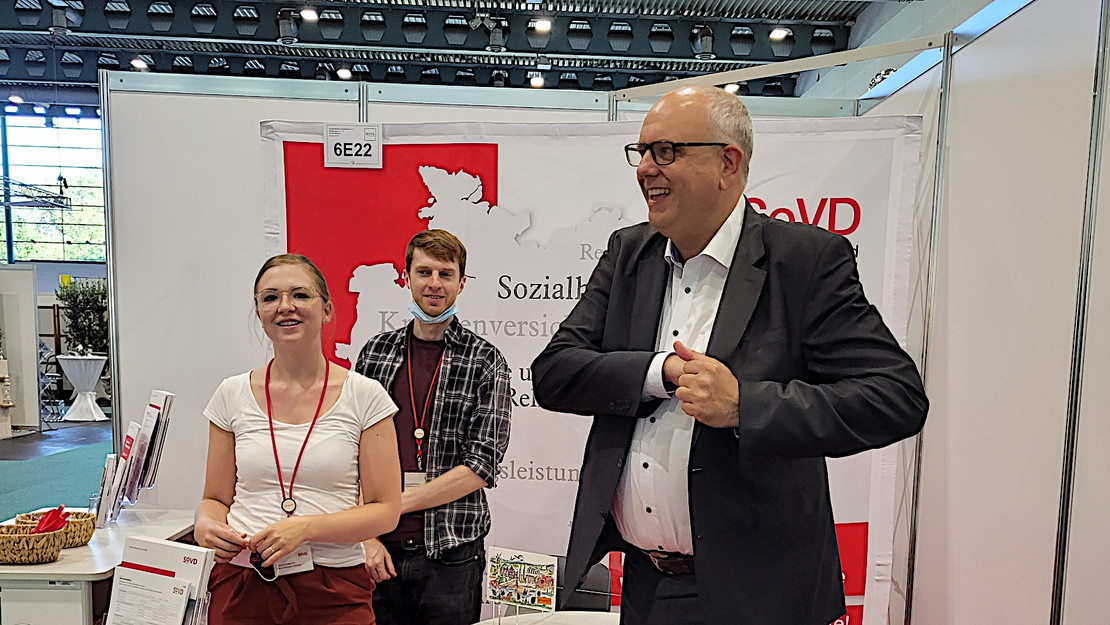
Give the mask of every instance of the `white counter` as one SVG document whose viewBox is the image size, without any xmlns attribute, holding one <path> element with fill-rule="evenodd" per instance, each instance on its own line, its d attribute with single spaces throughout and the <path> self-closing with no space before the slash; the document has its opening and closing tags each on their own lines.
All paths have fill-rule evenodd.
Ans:
<svg viewBox="0 0 1110 625">
<path fill-rule="evenodd" d="M 116 524 L 96 530 L 88 545 L 62 550 L 57 562 L 34 565 L 0 565 L 0 625 L 54 625 L 58 623 L 92 623 L 92 583 L 112 577 L 114 567 L 121 563 L 125 537 L 138 534 L 173 541 L 191 531 L 193 524 L 193 510 L 124 509 Z"/>
</svg>

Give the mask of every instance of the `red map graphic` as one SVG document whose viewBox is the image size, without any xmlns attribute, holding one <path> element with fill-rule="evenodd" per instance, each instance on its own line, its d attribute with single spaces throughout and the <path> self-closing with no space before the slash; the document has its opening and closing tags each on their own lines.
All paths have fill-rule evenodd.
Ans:
<svg viewBox="0 0 1110 625">
<path fill-rule="evenodd" d="M 433 201 L 417 170 L 421 166 L 432 166 L 452 173 L 462 170 L 479 177 L 483 184 L 483 201 L 497 205 L 497 144 L 456 144 L 384 145 L 382 153 L 383 169 L 348 169 L 323 167 L 323 143 L 284 142 L 287 251 L 309 257 L 321 270 L 326 278 L 335 308 L 335 319 L 325 330 L 323 341 L 328 358 L 334 358 L 335 342 L 348 342 L 356 313 L 356 295 L 349 292 L 348 283 L 354 270 L 361 265 L 391 263 L 400 274 L 404 268 L 404 249 L 412 236 L 428 226 L 428 219 L 421 219 L 417 213 Z"/>
</svg>

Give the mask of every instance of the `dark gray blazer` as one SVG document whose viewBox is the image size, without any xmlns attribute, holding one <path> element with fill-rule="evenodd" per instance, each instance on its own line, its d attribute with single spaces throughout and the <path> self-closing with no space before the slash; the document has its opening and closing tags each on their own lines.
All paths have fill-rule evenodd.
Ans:
<svg viewBox="0 0 1110 625">
<path fill-rule="evenodd" d="M 695 424 L 687 480 L 698 586 L 711 624 L 825 625 L 844 613 L 843 588 L 829 495 L 825 456 L 843 456 L 890 444 L 921 431 L 929 405 L 917 370 L 863 294 L 851 245 L 844 237 L 810 226 L 779 221 L 755 212 L 749 205 L 706 353 L 727 364 L 740 382 L 739 428 L 717 429 Z M 565 571 L 567 588 L 575 588 L 592 562 L 621 545 L 609 516 L 637 418 L 648 417 L 660 401 L 640 401 L 646 372 L 653 356 L 668 270 L 663 254 L 667 240 L 647 223 L 614 232 L 578 303 L 533 365 L 534 397 L 546 409 L 594 416 L 582 466 Z"/>
</svg>

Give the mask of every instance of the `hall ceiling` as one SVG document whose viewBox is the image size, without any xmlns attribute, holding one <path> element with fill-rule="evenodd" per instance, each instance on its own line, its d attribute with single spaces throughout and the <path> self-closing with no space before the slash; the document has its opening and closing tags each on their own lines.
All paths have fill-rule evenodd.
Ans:
<svg viewBox="0 0 1110 625">
<path fill-rule="evenodd" d="M 156 1 L 4 0 L 0 4 L 0 83 L 11 85 L 96 85 L 98 69 L 135 71 L 135 63 L 156 72 L 337 80 L 349 72 L 352 80 L 384 82 L 524 87 L 539 73 L 547 88 L 611 90 L 845 50 L 856 18 L 872 2 L 828 0 L 486 0 L 276 2 L 256 0 L 181 2 Z M 794 96 L 794 76 L 755 81 L 740 88 L 751 95 Z M 772 41 L 771 30 L 781 27 L 790 30 L 785 41 Z M 316 11 L 318 21 L 306 21 L 300 10 L 309 5 Z M 543 34 L 536 25 L 543 17 L 552 20 L 551 31 Z"/>
</svg>

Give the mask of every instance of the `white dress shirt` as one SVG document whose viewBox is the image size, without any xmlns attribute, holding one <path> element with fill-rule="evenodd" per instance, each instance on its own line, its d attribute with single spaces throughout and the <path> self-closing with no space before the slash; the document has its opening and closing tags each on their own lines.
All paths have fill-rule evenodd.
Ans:
<svg viewBox="0 0 1110 625">
<path fill-rule="evenodd" d="M 649 367 L 644 386 L 644 398 L 666 398 L 649 418 L 638 420 L 612 511 L 617 525 L 625 541 L 643 549 L 693 554 L 688 487 L 688 467 L 695 420 L 681 410 L 681 402 L 665 393 L 662 374 L 663 363 L 677 341 L 698 352 L 706 350 L 743 223 L 744 203 L 742 198 L 701 253 L 683 262 L 669 241 L 663 256 L 671 267 L 670 286 L 665 292 L 656 344 L 659 351 Z"/>
</svg>

